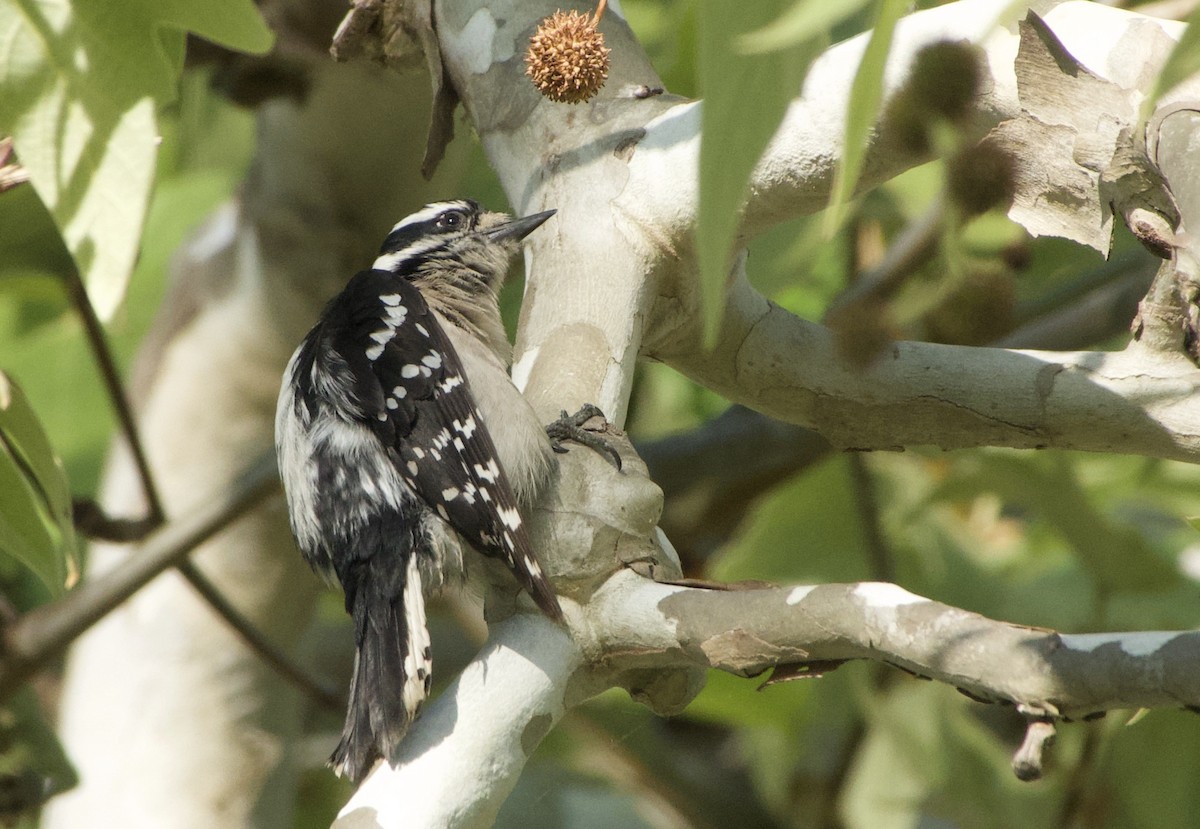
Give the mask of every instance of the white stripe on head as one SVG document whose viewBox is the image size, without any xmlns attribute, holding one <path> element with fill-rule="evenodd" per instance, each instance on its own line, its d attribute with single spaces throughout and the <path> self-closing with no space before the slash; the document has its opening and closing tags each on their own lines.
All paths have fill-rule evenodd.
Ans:
<svg viewBox="0 0 1200 829">
<path fill-rule="evenodd" d="M 413 257 L 437 247 L 443 243 L 443 239 L 436 237 L 426 237 L 419 239 L 412 244 L 400 250 L 381 254 L 373 261 L 372 268 L 376 270 L 394 271 L 400 263 Z"/>
<path fill-rule="evenodd" d="M 388 234 L 388 239 L 407 228 L 431 222 L 448 211 L 460 211 L 469 215 L 478 211 L 468 200 L 451 200 L 429 204 L 396 223 Z M 412 242 L 402 249 L 383 253 L 377 257 L 372 266 L 375 270 L 395 271 L 402 262 L 413 257 L 418 256 L 443 244 L 439 234 L 418 235 Z"/>
<path fill-rule="evenodd" d="M 394 225 L 390 232 L 393 233 L 407 226 L 429 221 L 434 219 L 447 210 L 457 210 L 470 211 L 470 205 L 465 200 L 449 200 L 451 201 L 437 202 L 428 204 L 416 212 L 402 219 Z"/>
</svg>

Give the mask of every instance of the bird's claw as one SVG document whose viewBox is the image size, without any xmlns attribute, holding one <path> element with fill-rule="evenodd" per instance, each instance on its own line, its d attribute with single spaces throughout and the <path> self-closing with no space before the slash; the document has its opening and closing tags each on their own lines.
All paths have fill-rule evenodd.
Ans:
<svg viewBox="0 0 1200 829">
<path fill-rule="evenodd" d="M 585 423 L 596 416 L 607 421 L 602 411 L 594 404 L 585 404 L 575 414 L 569 414 L 563 410 L 559 419 L 547 425 L 546 432 L 551 441 L 552 449 L 557 453 L 565 453 L 569 450 L 562 445 L 563 441 L 570 440 L 588 447 L 606 456 L 619 472 L 622 468 L 622 461 L 619 453 L 609 440 L 603 436 L 601 430 L 589 430 L 584 427 Z"/>
</svg>

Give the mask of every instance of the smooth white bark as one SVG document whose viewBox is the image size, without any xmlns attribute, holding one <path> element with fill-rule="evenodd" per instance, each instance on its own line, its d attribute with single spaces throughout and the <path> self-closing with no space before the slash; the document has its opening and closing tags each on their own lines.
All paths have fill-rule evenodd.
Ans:
<svg viewBox="0 0 1200 829">
<path fill-rule="evenodd" d="M 562 716 L 570 702 L 565 697 L 570 679 L 583 663 L 582 653 L 569 636 L 542 617 L 520 614 L 491 627 L 488 643 L 447 689 L 423 711 L 403 743 L 395 764 L 380 762 L 341 811 L 334 825 L 338 829 L 365 829 L 369 827 L 490 827 L 529 756 Z"/>
</svg>

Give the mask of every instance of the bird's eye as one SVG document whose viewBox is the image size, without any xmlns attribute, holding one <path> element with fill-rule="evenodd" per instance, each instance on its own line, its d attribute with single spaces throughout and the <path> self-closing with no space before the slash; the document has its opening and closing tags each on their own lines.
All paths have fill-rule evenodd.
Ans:
<svg viewBox="0 0 1200 829">
<path fill-rule="evenodd" d="M 465 216 L 462 212 L 456 211 L 453 211 L 442 214 L 438 219 L 437 224 L 439 228 L 450 229 L 461 227 L 465 222 Z"/>
</svg>

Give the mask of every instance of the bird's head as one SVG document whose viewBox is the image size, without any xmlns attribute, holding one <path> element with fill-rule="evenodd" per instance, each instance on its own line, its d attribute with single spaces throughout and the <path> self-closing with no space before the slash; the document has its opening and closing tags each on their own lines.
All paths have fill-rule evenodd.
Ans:
<svg viewBox="0 0 1200 829">
<path fill-rule="evenodd" d="M 402 275 L 419 282 L 430 279 L 446 279 L 469 292 L 485 286 L 494 293 L 502 285 L 512 257 L 518 250 L 521 241 L 557 211 L 551 210 L 516 219 L 504 213 L 488 211 L 472 200 L 455 200 L 429 204 L 397 223 L 384 241 L 373 267 Z"/>
</svg>

